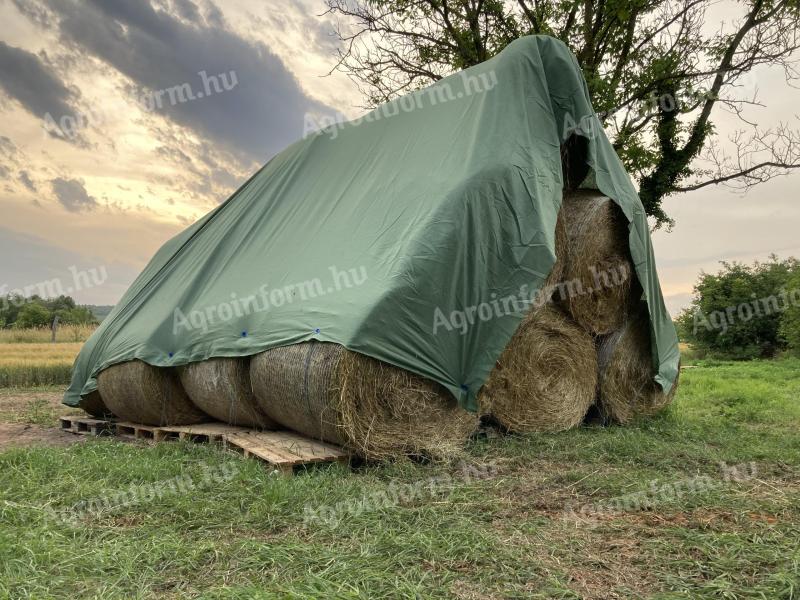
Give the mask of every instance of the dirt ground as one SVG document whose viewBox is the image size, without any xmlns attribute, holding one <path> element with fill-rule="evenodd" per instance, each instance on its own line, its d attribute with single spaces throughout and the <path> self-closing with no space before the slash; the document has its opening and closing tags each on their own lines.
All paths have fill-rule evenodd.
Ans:
<svg viewBox="0 0 800 600">
<path fill-rule="evenodd" d="M 64 406 L 61 402 L 64 393 L 60 390 L 52 388 L 40 390 L 23 390 L 0 388 L 0 451 L 12 448 L 35 446 L 62 446 L 83 442 L 85 437 L 61 431 L 58 416 L 71 414 L 75 415 L 82 414 L 82 411 Z"/>
<path fill-rule="evenodd" d="M 58 428 L 27 424 L 18 424 L 0 423 L 0 451 L 15 448 L 35 446 L 64 446 L 83 442 L 87 437 L 63 431 Z"/>
</svg>

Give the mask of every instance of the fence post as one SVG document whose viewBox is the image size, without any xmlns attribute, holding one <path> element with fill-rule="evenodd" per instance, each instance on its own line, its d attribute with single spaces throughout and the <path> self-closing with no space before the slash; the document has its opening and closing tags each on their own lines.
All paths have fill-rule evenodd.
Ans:
<svg viewBox="0 0 800 600">
<path fill-rule="evenodd" d="M 55 315 L 51 326 L 51 343 L 56 343 L 56 336 L 59 318 L 58 315 Z"/>
</svg>

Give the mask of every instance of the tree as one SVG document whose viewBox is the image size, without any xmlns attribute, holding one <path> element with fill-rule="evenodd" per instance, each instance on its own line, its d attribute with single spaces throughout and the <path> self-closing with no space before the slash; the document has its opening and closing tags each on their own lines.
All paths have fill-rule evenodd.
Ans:
<svg viewBox="0 0 800 600">
<path fill-rule="evenodd" d="M 0 298 L 0 319 L 7 325 L 13 324 L 16 320 L 22 306 L 24 306 L 26 299 L 22 296 L 18 294 L 8 294 Z"/>
<path fill-rule="evenodd" d="M 51 312 L 66 311 L 72 310 L 76 308 L 76 304 L 73 298 L 69 296 L 61 295 L 60 296 L 50 299 L 45 300 L 44 303 Z"/>
<path fill-rule="evenodd" d="M 667 195 L 717 184 L 746 188 L 800 166 L 800 134 L 781 122 L 769 130 L 749 122 L 743 109 L 759 103 L 756 93 L 743 94 L 741 89 L 748 73 L 761 64 L 783 67 L 788 81 L 795 77 L 793 55 L 799 44 L 800 9 L 797 0 L 745 0 L 728 8 L 739 12 L 732 25 L 712 32 L 706 25 L 706 13 L 719 4 L 709 0 L 326 0 L 329 12 L 342 18 L 337 31 L 343 46 L 336 66 L 357 82 L 370 105 L 374 106 L 492 57 L 515 39 L 528 34 L 547 34 L 561 39 L 573 50 L 585 75 L 593 104 L 627 170 L 638 181 L 643 204 L 658 226 L 672 223 L 660 205 Z M 740 117 L 743 129 L 732 136 L 728 151 L 714 133 L 713 118 L 723 108 Z"/>
<path fill-rule="evenodd" d="M 783 315 L 781 322 L 780 333 L 782 338 L 787 344 L 796 354 L 800 355 L 800 271 L 791 277 L 786 286 L 790 302 Z"/>
<path fill-rule="evenodd" d="M 26 298 L 19 295 L 0 297 L 0 327 L 6 327 L 25 328 L 50 326 L 55 316 L 58 316 L 60 324 L 71 325 L 96 324 L 97 320 L 89 307 L 76 305 L 74 299 L 68 296 L 61 296 L 54 298 L 42 298 L 36 295 Z"/>
<path fill-rule="evenodd" d="M 44 327 L 49 325 L 52 321 L 52 313 L 39 301 L 33 301 L 26 304 L 20 309 L 13 327 L 20 329 Z"/>
<path fill-rule="evenodd" d="M 66 325 L 73 325 L 96 324 L 97 321 L 90 309 L 83 306 L 79 306 L 69 309 L 60 309 L 54 312 L 59 318 L 59 323 Z"/>
<path fill-rule="evenodd" d="M 768 262 L 749 265 L 722 262 L 722 270 L 716 274 L 702 273 L 694 290 L 695 294 L 691 306 L 679 316 L 678 323 L 683 339 L 699 349 L 721 357 L 743 359 L 772 356 L 787 345 L 779 333 L 785 315 L 794 302 L 788 285 L 792 278 L 800 276 L 800 262 L 793 258 L 780 261 L 773 255 Z"/>
</svg>

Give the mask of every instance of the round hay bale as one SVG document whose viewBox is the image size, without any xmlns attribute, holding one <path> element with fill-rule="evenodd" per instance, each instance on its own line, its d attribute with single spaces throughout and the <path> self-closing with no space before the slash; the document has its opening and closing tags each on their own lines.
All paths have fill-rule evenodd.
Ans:
<svg viewBox="0 0 800 600">
<path fill-rule="evenodd" d="M 86 395 L 80 397 L 80 401 L 78 406 L 87 413 L 97 418 L 102 419 L 113 416 L 110 410 L 106 406 L 99 392 L 96 390 Z"/>
<path fill-rule="evenodd" d="M 437 383 L 405 370 L 347 350 L 342 359 L 338 410 L 341 428 L 345 431 L 350 446 L 369 457 L 382 458 L 398 454 L 430 456 L 436 458 L 446 458 L 458 454 L 479 424 L 478 416 L 463 409 L 446 389 Z"/>
<path fill-rule="evenodd" d="M 515 433 L 556 432 L 572 428 L 580 424 L 595 400 L 597 379 L 597 358 L 593 338 L 554 306 L 546 305 L 528 313 L 499 359 L 479 395 L 479 406 L 482 414 L 490 414 L 501 426 Z"/>
<path fill-rule="evenodd" d="M 180 380 L 186 393 L 194 405 L 215 419 L 233 425 L 261 429 L 276 429 L 276 424 L 259 407 L 252 393 L 247 359 L 233 358 L 213 358 L 203 361 L 189 364 L 179 369 Z"/>
<path fill-rule="evenodd" d="M 623 424 L 629 423 L 643 417 L 651 416 L 663 409 L 673 400 L 678 384 L 677 379 L 669 394 L 665 394 L 660 385 L 654 381 L 656 371 L 652 363 L 651 341 L 648 315 L 644 312 L 640 312 L 626 321 L 621 329 L 601 341 L 598 350 L 599 372 L 599 405 L 600 411 L 606 421 L 610 420 Z"/>
<path fill-rule="evenodd" d="M 450 394 L 440 385 L 404 370 L 347 350 L 338 344 L 309 342 L 269 350 L 253 357 L 251 364 L 251 379 L 254 392 L 262 409 L 278 423 L 309 436 L 345 446 L 367 459 L 382 459 L 406 455 L 423 455 L 438 458 L 449 456 L 459 451 L 477 426 L 477 417 L 460 408 Z"/>
<path fill-rule="evenodd" d="M 195 407 L 184 391 L 177 376 L 171 369 L 154 367 L 138 359 L 108 367 L 100 372 L 97 378 L 98 390 L 108 408 L 119 418 L 126 421 L 157 426 L 174 425 L 185 425 L 209 421 L 209 417 Z"/>
<path fill-rule="evenodd" d="M 592 334 L 601 335 L 611 333 L 623 325 L 631 300 L 631 283 L 635 276 L 628 246 L 628 224 L 623 214 L 613 201 L 597 192 L 580 190 L 564 193 L 562 211 L 567 237 L 563 281 L 558 292 L 558 299 L 576 322 Z"/>
<path fill-rule="evenodd" d="M 554 238 L 556 261 L 549 275 L 543 284 L 543 288 L 550 288 L 550 296 L 557 284 L 563 280 L 565 275 L 567 254 L 568 253 L 569 239 L 566 226 L 566 222 L 563 211 L 559 211 L 555 227 Z"/>
<path fill-rule="evenodd" d="M 335 380 L 338 376 L 338 367 L 344 350 L 340 345 L 310 342 L 275 348 L 251 357 L 250 372 L 252 388 L 261 410 L 277 423 L 308 436 L 344 446 L 348 442 L 337 424 Z"/>
</svg>

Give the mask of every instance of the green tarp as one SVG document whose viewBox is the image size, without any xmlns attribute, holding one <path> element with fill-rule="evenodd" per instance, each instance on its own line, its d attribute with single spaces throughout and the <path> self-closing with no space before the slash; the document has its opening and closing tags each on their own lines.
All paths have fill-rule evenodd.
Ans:
<svg viewBox="0 0 800 600">
<path fill-rule="evenodd" d="M 136 358 L 156 366 L 169 367 L 209 358 L 251 355 L 270 348 L 312 340 L 333 342 L 440 382 L 467 408 L 475 410 L 475 396 L 523 317 L 525 303 L 541 285 L 554 264 L 554 228 L 562 196 L 561 143 L 570 133 L 588 137 L 587 157 L 598 189 L 618 203 L 630 223 L 630 250 L 650 311 L 657 381 L 669 390 L 678 370 L 677 337 L 658 284 L 646 216 L 634 188 L 594 114 L 579 66 L 567 47 L 553 38 L 532 35 L 515 41 L 494 58 L 374 110 L 359 120 L 330 126 L 294 144 L 276 156 L 218 208 L 164 245 L 81 351 L 64 402 L 76 406 L 80 396 L 96 389 L 95 375 L 108 366 Z"/>
</svg>

